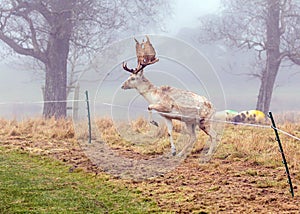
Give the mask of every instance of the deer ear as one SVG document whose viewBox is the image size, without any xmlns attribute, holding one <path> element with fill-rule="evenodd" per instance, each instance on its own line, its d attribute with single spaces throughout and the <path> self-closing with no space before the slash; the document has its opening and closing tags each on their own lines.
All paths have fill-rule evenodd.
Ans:
<svg viewBox="0 0 300 214">
<path fill-rule="evenodd" d="M 139 77 L 140 76 L 143 76 L 143 70 L 142 70 L 138 72 Z"/>
</svg>

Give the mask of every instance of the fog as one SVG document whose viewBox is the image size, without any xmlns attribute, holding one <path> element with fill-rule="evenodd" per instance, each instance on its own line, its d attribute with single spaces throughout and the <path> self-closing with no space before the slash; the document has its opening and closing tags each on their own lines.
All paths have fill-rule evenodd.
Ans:
<svg viewBox="0 0 300 214">
<path fill-rule="evenodd" d="M 254 53 L 243 51 L 233 50 L 220 43 L 207 45 L 201 44 L 197 40 L 198 30 L 197 32 L 198 21 L 200 16 L 208 13 L 214 13 L 218 11 L 219 1 L 188 1 L 178 0 L 174 8 L 174 12 L 168 17 L 168 21 L 165 29 L 158 29 L 153 33 L 152 31 L 153 44 L 157 51 L 158 56 L 162 56 L 161 62 L 152 67 L 153 72 L 145 72 L 146 77 L 147 76 L 158 85 L 168 85 L 185 88 L 205 95 L 210 97 L 217 104 L 217 110 L 224 108 L 240 111 L 248 109 L 255 109 L 257 96 L 260 84 L 259 80 L 246 75 L 254 69 L 251 63 L 251 59 Z M 29 60 L 25 57 L 8 58 L 3 59 L 0 63 L 0 117 L 9 118 L 24 118 L 34 116 L 38 116 L 42 114 L 43 99 L 42 92 L 43 81 L 36 78 L 36 74 L 31 70 L 21 66 L 20 60 Z M 172 47 L 165 47 L 158 43 L 162 41 L 159 36 L 165 38 L 169 38 L 173 41 L 179 40 L 184 44 L 197 50 L 202 57 L 205 58 L 215 72 L 214 76 L 222 84 L 217 86 L 215 80 L 207 78 L 207 67 L 200 67 L 194 68 L 197 72 L 204 83 L 203 84 L 211 91 L 205 92 L 202 86 L 197 88 L 197 83 L 193 83 L 192 78 L 187 75 L 181 76 L 183 68 L 166 61 L 166 50 Z M 298 99 L 300 74 L 299 73 L 299 67 L 284 66 L 280 69 L 271 105 L 271 110 L 276 112 L 287 111 L 300 111 L 300 103 Z M 129 75 L 124 73 L 118 78 L 118 83 L 106 87 L 108 97 L 112 92 L 118 91 L 120 85 Z M 225 97 L 225 104 L 218 104 L 219 97 L 214 95 L 213 88 L 221 87 Z M 80 100 L 85 99 L 84 92 L 89 86 L 82 84 L 80 87 Z M 173 80 L 167 75 L 160 75 L 158 71 L 163 71 L 167 73 L 171 71 L 176 78 Z M 130 40 L 128 40 L 128 46 L 133 56 L 135 51 L 134 40 L 130 45 Z M 98 88 L 102 84 L 100 77 L 94 81 L 94 88 Z M 128 35 L 123 38 L 119 38 L 119 41 L 133 38 L 134 35 Z M 108 98 L 104 98 L 98 102 L 107 103 L 112 102 Z M 115 58 L 120 61 L 112 63 L 113 66 L 127 59 Z M 97 94 L 91 93 L 91 100 L 96 99 Z M 136 96 L 137 92 L 131 91 L 128 96 Z M 83 112 L 85 108 L 85 103 L 81 103 L 81 107 Z M 72 100 L 74 95 L 71 93 L 68 99 Z M 142 38 L 139 32 L 137 32 L 138 38 Z M 122 92 L 123 99 L 127 94 Z M 111 110 L 110 106 L 107 110 L 107 113 Z M 122 72 L 118 68 L 116 72 Z M 3 48 L 4 43 L 0 42 Z M 113 70 L 117 68 L 107 68 Z M 86 69 L 90 68 L 87 64 Z M 72 102 L 68 103 L 71 107 Z M 174 50 L 174 52 L 182 50 Z"/>
</svg>

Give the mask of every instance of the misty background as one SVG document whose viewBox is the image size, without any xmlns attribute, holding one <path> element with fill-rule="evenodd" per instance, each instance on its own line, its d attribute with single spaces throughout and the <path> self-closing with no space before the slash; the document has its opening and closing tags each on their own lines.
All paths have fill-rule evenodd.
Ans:
<svg viewBox="0 0 300 214">
<path fill-rule="evenodd" d="M 172 7 L 172 13 L 166 16 L 166 24 L 160 28 L 156 28 L 149 26 L 149 35 L 160 35 L 178 39 L 196 49 L 208 60 L 216 73 L 221 83 L 224 92 L 226 105 L 220 105 L 219 110 L 224 110 L 220 108 L 232 109 L 238 111 L 255 109 L 258 93 L 260 80 L 246 74 L 258 68 L 254 65 L 253 56 L 256 54 L 252 51 L 241 50 L 230 48 L 224 44 L 217 42 L 213 44 L 200 44 L 198 37 L 200 32 L 198 28 L 201 16 L 208 14 L 218 13 L 220 5 L 219 0 L 203 1 L 195 0 L 191 1 L 177 0 Z M 44 84 L 42 74 L 34 69 L 30 66 L 31 58 L 17 55 L 12 56 L 8 53 L 0 62 L 0 117 L 12 119 L 17 118 L 17 119 L 32 116 L 40 116 L 42 113 L 43 102 L 42 88 Z M 300 111 L 299 92 L 299 83 L 300 77 L 299 66 L 282 65 L 280 69 L 276 82 L 270 110 L 274 112 Z M 160 84 L 181 87 L 176 82 L 169 78 L 155 77 L 155 73 L 147 75 L 151 80 Z M 140 37 L 142 32 L 119 32 L 116 41 L 131 39 L 135 36 Z M 80 85 L 80 99 L 84 99 L 84 92 L 89 86 Z M 128 74 L 123 74 L 118 81 L 122 82 L 127 79 Z M 189 80 L 182 77 L 181 81 L 189 86 Z M 173 66 L 174 72 L 180 72 L 180 66 Z M 100 79 L 92 83 L 97 87 L 100 83 Z M 195 85 L 191 90 L 201 93 Z M 164 70 L 168 70 L 168 64 L 162 64 Z M 214 82 L 205 82 L 205 85 L 210 85 L 213 87 Z M 134 41 L 129 45 L 134 52 Z M 0 47 L 5 48 L 4 42 L 0 41 Z M 74 95 L 71 93 L 68 99 L 72 100 Z M 92 94 L 90 99 L 94 99 L 96 95 Z M 85 108 L 84 103 L 80 105 L 83 110 Z M 118 89 L 111 88 L 107 91 L 113 91 Z M 153 42 L 154 47 L 157 48 L 155 42 Z M 158 55 L 161 50 L 157 49 Z M 198 72 L 201 74 L 201 67 Z M 207 73 L 203 71 L 203 76 Z M 134 92 L 130 92 L 134 97 Z M 84 65 L 85 69 L 89 67 Z M 118 70 L 122 68 L 114 68 Z M 72 105 L 71 101 L 68 105 Z"/>
</svg>

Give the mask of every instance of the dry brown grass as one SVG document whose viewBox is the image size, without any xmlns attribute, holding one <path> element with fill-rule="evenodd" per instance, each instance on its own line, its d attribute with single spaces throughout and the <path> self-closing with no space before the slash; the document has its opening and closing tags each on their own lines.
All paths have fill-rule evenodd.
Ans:
<svg viewBox="0 0 300 214">
<path fill-rule="evenodd" d="M 230 125 L 226 125 L 223 133 L 222 138 L 214 157 L 221 159 L 226 159 L 232 161 L 249 161 L 254 164 L 260 165 L 264 165 L 268 167 L 282 167 L 281 159 L 281 155 L 278 150 L 278 144 L 275 140 L 274 130 L 270 128 L 250 127 Z M 100 134 L 101 132 L 102 140 L 115 148 L 121 148 L 143 154 L 161 154 L 169 151 L 170 146 L 165 125 L 162 125 L 158 128 L 151 126 L 146 119 L 140 118 L 129 125 L 119 124 L 116 129 L 114 122 L 107 118 L 103 119 L 99 119 L 97 123 Z M 286 157 L 291 168 L 300 169 L 300 142 L 283 134 L 280 134 L 281 139 Z M 188 136 L 185 134 L 184 127 L 181 123 L 176 122 L 173 129 L 174 139 L 179 152 Z M 300 126 L 296 123 L 285 122 L 282 124 L 277 124 L 278 128 L 298 137 L 300 136 Z M 204 133 L 197 130 L 197 141 L 194 146 L 192 153 L 201 151 L 208 138 Z"/>
<path fill-rule="evenodd" d="M 10 121 L 4 120 L 0 120 L 0 135 L 9 138 L 29 138 L 33 140 L 57 139 L 58 140 L 73 138 L 75 137 L 75 132 L 73 126 L 72 120 L 65 120 L 63 119 L 57 120 L 53 118 L 47 120 L 40 118 L 35 119 L 31 119 L 19 121 L 14 120 Z"/>
<path fill-rule="evenodd" d="M 166 127 L 163 123 L 156 127 L 152 125 L 144 118 L 139 118 L 129 124 L 115 122 L 108 118 L 100 118 L 96 120 L 96 126 L 93 132 L 97 131 L 97 135 L 93 133 L 93 140 L 99 138 L 114 148 L 122 149 L 145 155 L 150 154 L 161 154 L 169 151 L 170 147 Z M 278 151 L 278 147 L 273 130 L 271 129 L 230 125 L 226 125 L 221 142 L 215 155 L 215 157 L 222 159 L 239 160 L 248 160 L 258 164 L 276 167 L 281 166 L 281 157 Z M 3 139 L 26 139 L 32 142 L 63 141 L 71 141 L 76 142 L 76 137 L 88 138 L 87 124 L 77 125 L 75 130 L 71 120 L 56 120 L 53 118 L 47 120 L 40 118 L 35 118 L 22 121 L 0 119 L 0 137 Z M 280 134 L 284 150 L 291 167 L 299 168 L 300 152 L 300 142 L 285 135 Z M 185 128 L 183 124 L 175 121 L 173 130 L 174 140 L 179 150 L 183 147 L 184 143 L 188 136 L 185 132 Z M 291 134 L 299 137 L 300 133 L 300 125 L 296 123 L 285 122 L 277 127 Z M 202 132 L 198 130 L 197 135 L 198 137 L 194 147 L 193 152 L 201 150 L 208 137 Z"/>
<path fill-rule="evenodd" d="M 223 137 L 222 141 L 216 154 L 216 157 L 221 158 L 232 160 L 234 161 L 239 160 L 249 160 L 257 164 L 264 164 L 269 165 L 278 162 L 277 144 L 274 141 L 274 135 L 272 129 L 263 129 L 250 127 L 246 127 L 227 125 Z"/>
<path fill-rule="evenodd" d="M 29 119 L 20 121 L 13 120 L 11 121 L 4 120 L 0 120 L 0 145 L 7 147 L 11 149 L 20 149 L 34 154 L 51 156 L 61 160 L 72 159 L 72 151 L 76 150 L 80 150 L 80 148 L 75 137 L 75 132 L 73 126 L 73 122 L 70 120 L 56 120 L 53 118 L 46 120 L 42 118 L 37 118 L 33 119 Z"/>
<path fill-rule="evenodd" d="M 145 155 L 150 154 L 154 155 L 163 153 L 169 151 L 170 148 L 169 143 L 169 138 L 167 135 L 167 129 L 164 123 L 160 124 L 159 127 L 152 125 L 144 118 L 141 117 L 136 120 L 131 122 L 130 124 L 123 122 L 113 121 L 109 118 L 100 118 L 96 120 L 97 130 L 102 141 L 106 142 L 113 148 L 129 150 Z M 181 123 L 175 121 L 174 126 L 174 135 L 173 133 L 174 140 L 181 144 L 183 140 L 181 133 L 183 131 L 183 127 Z"/>
</svg>

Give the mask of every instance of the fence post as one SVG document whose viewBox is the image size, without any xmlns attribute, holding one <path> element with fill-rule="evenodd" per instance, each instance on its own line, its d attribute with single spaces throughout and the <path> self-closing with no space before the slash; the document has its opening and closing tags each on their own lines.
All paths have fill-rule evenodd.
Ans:
<svg viewBox="0 0 300 214">
<path fill-rule="evenodd" d="M 85 92 L 86 96 L 87 110 L 88 123 L 89 135 L 89 141 L 87 142 L 91 143 L 92 138 L 91 127 L 90 110 L 89 99 L 88 95 L 88 91 L 86 90 Z"/>
<path fill-rule="evenodd" d="M 73 110 L 73 116 L 74 120 L 78 120 L 79 102 L 78 104 L 79 100 L 78 102 L 79 98 L 79 91 L 80 87 L 79 86 L 79 82 L 75 87 L 74 91 L 74 95 Z"/>
<path fill-rule="evenodd" d="M 286 172 L 288 178 L 288 182 L 290 187 L 290 192 L 293 198 L 294 196 L 294 192 L 292 182 L 290 175 L 288 166 L 284 153 L 283 149 L 279 136 L 274 119 L 272 113 L 273 112 L 269 112 L 269 115 L 268 115 L 271 120 L 272 124 L 271 129 L 272 127 L 275 133 L 276 138 L 276 142 L 277 140 L 279 146 L 279 150 L 282 156 L 282 163 L 284 164 Z"/>
</svg>

